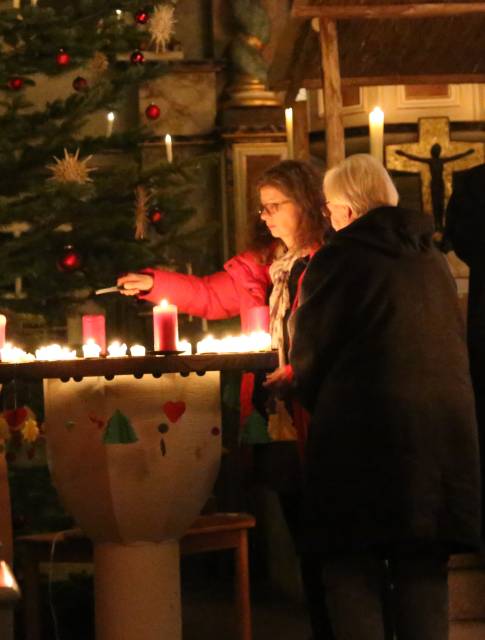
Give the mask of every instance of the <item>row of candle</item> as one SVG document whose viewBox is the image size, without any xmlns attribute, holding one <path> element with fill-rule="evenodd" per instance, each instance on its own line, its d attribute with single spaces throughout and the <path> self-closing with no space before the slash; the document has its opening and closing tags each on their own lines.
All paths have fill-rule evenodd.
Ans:
<svg viewBox="0 0 485 640">
<path fill-rule="evenodd" d="M 262 332 L 255 332 L 251 334 L 235 336 L 230 335 L 223 338 L 214 338 L 211 334 L 197 343 L 195 353 L 199 354 L 210 353 L 240 353 L 271 350 L 271 338 L 269 334 Z M 35 351 L 35 355 L 24 351 L 10 343 L 5 343 L 0 350 L 0 361 L 4 363 L 15 363 L 41 361 L 75 360 L 78 356 L 76 350 L 58 344 L 54 344 L 41 347 Z M 141 345 L 133 345 L 128 349 L 127 344 L 114 341 L 107 348 L 107 357 L 125 357 L 129 355 L 133 357 L 145 357 L 147 348 Z M 87 343 L 82 345 L 83 358 L 97 358 L 101 356 L 101 347 L 90 338 Z M 192 344 L 187 340 L 179 340 L 177 344 L 176 352 L 185 355 L 192 355 Z"/>
<path fill-rule="evenodd" d="M 239 336 L 227 336 L 223 338 L 214 338 L 210 334 L 196 344 L 196 353 L 239 353 L 253 351 L 262 351 L 271 349 L 271 338 L 267 330 L 269 322 L 268 306 L 263 306 L 250 309 L 247 320 L 253 331 Z M 178 324 L 177 307 L 165 300 L 153 308 L 153 350 L 155 354 L 176 352 L 190 355 L 193 351 L 190 342 L 178 339 Z M 106 346 L 106 336 L 105 315 L 82 315 L 82 336 L 83 340 L 82 351 L 83 357 L 90 358 L 103 356 L 112 357 L 125 357 L 128 353 L 127 344 L 116 341 Z M 5 342 L 6 317 L 0 314 L 0 358 L 2 362 L 26 362 L 34 360 L 68 360 L 77 358 L 77 351 L 58 345 L 51 345 L 37 349 L 34 356 L 10 344 Z M 145 347 L 141 345 L 132 345 L 129 350 L 131 356 L 145 357 Z"/>
</svg>

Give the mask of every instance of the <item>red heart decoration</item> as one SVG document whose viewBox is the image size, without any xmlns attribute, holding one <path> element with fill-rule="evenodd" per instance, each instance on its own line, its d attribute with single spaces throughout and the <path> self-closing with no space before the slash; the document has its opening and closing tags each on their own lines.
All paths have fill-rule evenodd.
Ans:
<svg viewBox="0 0 485 640">
<path fill-rule="evenodd" d="M 185 402 L 181 401 L 176 402 L 168 401 L 163 405 L 163 409 L 168 418 L 172 422 L 176 423 L 185 412 L 186 408 Z"/>
<path fill-rule="evenodd" d="M 14 428 L 19 426 L 26 420 L 27 416 L 27 411 L 24 407 L 20 407 L 12 410 L 8 410 L 4 412 L 4 417 L 10 427 Z"/>
<path fill-rule="evenodd" d="M 95 414 L 92 412 L 88 414 L 88 416 L 89 420 L 100 429 L 102 429 L 105 425 L 105 421 L 104 419 L 99 417 Z"/>
</svg>

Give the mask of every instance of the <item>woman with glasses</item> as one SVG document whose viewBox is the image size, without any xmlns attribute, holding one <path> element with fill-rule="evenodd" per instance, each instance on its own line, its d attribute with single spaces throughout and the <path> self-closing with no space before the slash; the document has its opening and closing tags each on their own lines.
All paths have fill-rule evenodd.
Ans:
<svg viewBox="0 0 485 640">
<path fill-rule="evenodd" d="M 324 205 L 320 177 L 308 163 L 290 160 L 282 162 L 268 169 L 258 181 L 257 188 L 260 204 L 248 227 L 248 249 L 229 260 L 222 271 L 203 277 L 181 274 L 152 268 L 120 277 L 117 282 L 123 295 L 134 295 L 155 303 L 164 297 L 176 305 L 181 312 L 209 319 L 221 319 L 240 315 L 242 332 L 252 329 L 252 309 L 269 304 L 272 345 L 279 351 L 281 370 L 275 375 L 281 387 L 284 382 L 289 344 L 286 323 L 297 302 L 299 283 L 310 257 L 323 243 L 330 226 L 323 214 Z M 288 398 L 277 398 L 263 388 L 263 380 L 245 373 L 241 389 L 241 413 L 242 441 L 253 445 L 256 473 L 278 493 L 285 518 L 292 534 L 296 536 L 301 480 L 300 458 L 297 443 L 302 444 L 305 437 L 306 425 L 302 410 Z M 314 640 L 332 640 L 321 599 L 320 575 L 313 560 L 302 555 L 302 577 L 309 602 Z"/>
<path fill-rule="evenodd" d="M 301 303 L 295 314 L 290 360 L 301 400 L 312 414 L 305 459 L 303 545 L 321 555 L 328 608 L 336 637 L 348 640 L 444 640 L 448 639 L 447 560 L 449 554 L 479 549 L 480 499 L 477 429 L 462 318 L 454 282 L 444 257 L 433 244 L 433 218 L 398 207 L 398 194 L 384 166 L 364 153 L 350 157 L 325 174 L 324 191 L 335 234 L 314 256 L 302 282 Z"/>
</svg>

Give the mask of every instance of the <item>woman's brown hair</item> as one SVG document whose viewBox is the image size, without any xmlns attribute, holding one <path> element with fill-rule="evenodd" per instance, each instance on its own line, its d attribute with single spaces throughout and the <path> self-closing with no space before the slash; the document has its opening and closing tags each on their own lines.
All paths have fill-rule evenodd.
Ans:
<svg viewBox="0 0 485 640">
<path fill-rule="evenodd" d="M 297 204 L 300 210 L 300 223 L 298 229 L 297 246 L 302 247 L 323 243 L 330 227 L 328 221 L 324 216 L 324 198 L 322 188 L 322 178 L 309 163 L 295 160 L 286 160 L 275 165 L 266 170 L 259 179 L 256 185 L 258 199 L 261 188 L 268 186 L 276 188 Z M 255 251 L 267 257 L 272 248 L 282 242 L 273 238 L 268 228 L 258 214 L 252 214 L 248 237 L 248 248 Z"/>
</svg>

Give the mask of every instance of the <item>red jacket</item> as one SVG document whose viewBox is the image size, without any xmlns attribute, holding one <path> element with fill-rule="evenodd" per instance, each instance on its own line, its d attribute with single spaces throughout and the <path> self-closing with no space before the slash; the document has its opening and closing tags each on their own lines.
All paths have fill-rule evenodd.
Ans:
<svg viewBox="0 0 485 640">
<path fill-rule="evenodd" d="M 271 282 L 269 274 L 269 264 L 261 264 L 254 253 L 248 251 L 237 255 L 224 264 L 224 271 L 201 277 L 156 269 L 145 269 L 144 272 L 153 276 L 154 282 L 152 289 L 139 297 L 157 304 L 164 298 L 177 306 L 180 312 L 209 319 L 222 319 L 240 315 L 242 333 L 247 330 L 247 313 L 250 308 L 267 304 L 267 292 Z"/>
</svg>

